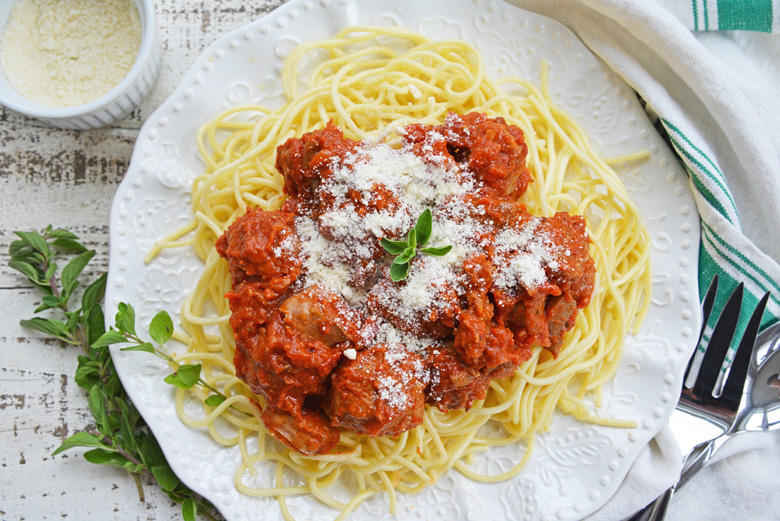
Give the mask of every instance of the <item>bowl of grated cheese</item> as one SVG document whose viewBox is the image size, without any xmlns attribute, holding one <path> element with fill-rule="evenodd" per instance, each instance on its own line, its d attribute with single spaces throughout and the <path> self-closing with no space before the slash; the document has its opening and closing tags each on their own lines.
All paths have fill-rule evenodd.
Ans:
<svg viewBox="0 0 780 521">
<path fill-rule="evenodd" d="M 14 2 L 0 2 L 0 105 L 58 128 L 79 129 L 93 129 L 107 125 L 125 117 L 142 102 L 152 88 L 159 70 L 160 50 L 153 0 L 18 0 Z"/>
</svg>

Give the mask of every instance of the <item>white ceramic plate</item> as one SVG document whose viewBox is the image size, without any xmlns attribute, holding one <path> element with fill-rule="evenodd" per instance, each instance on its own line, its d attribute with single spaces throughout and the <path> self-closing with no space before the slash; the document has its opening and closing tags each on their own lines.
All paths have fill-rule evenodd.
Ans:
<svg viewBox="0 0 780 521">
<path fill-rule="evenodd" d="M 581 519 L 599 508 L 613 495 L 639 452 L 667 420 L 676 403 L 685 362 L 695 342 L 699 321 L 697 271 L 699 224 L 687 177 L 645 116 L 632 90 L 603 64 L 566 28 L 554 21 L 497 1 L 406 0 L 392 3 L 381 0 L 292 0 L 267 16 L 219 39 L 202 53 L 177 90 L 146 122 L 139 136 L 128 173 L 117 192 L 111 214 L 111 253 L 106 301 L 108 317 L 122 300 L 134 305 L 143 326 L 160 308 L 175 314 L 203 268 L 192 252 L 182 249 L 164 252 L 147 265 L 142 259 L 155 241 L 190 219 L 189 188 L 194 175 L 202 169 L 194 138 L 199 126 L 227 107 L 275 98 L 281 94 L 279 73 L 284 57 L 300 41 L 327 38 L 348 24 L 402 25 L 435 38 L 461 38 L 478 46 L 493 77 L 512 74 L 538 81 L 541 60 L 549 61 L 551 91 L 554 101 L 586 127 L 599 150 L 607 157 L 650 149 L 650 161 L 620 171 L 629 192 L 640 207 L 652 238 L 653 287 L 652 308 L 640 334 L 627 340 L 626 352 L 616 378 L 606 386 L 603 416 L 638 419 L 637 429 L 609 429 L 580 423 L 568 417 L 557 418 L 550 432 L 540 436 L 530 464 L 515 480 L 491 485 L 472 482 L 454 471 L 416 496 L 401 496 L 396 516 L 388 514 L 387 496 L 374 496 L 350 517 L 355 520 L 404 519 Z M 240 459 L 238 449 L 218 447 L 205 432 L 186 428 L 175 415 L 172 389 L 162 381 L 168 370 L 151 355 L 113 351 L 116 366 L 127 391 L 156 435 L 175 472 L 189 486 L 211 500 L 230 521 L 280 518 L 275 499 L 245 497 L 235 490 L 232 477 Z M 495 473 L 508 469 L 521 450 L 511 447 L 493 451 L 477 462 L 478 470 Z M 306 496 L 288 502 L 297 519 L 333 519 L 334 513 Z"/>
</svg>

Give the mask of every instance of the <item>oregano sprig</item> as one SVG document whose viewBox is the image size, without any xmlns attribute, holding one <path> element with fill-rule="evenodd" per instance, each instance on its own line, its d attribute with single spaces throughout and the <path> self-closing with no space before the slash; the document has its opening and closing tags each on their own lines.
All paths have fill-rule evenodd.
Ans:
<svg viewBox="0 0 780 521">
<path fill-rule="evenodd" d="M 98 348 L 115 344 L 128 343 L 133 344 L 119 349 L 123 351 L 140 351 L 152 354 L 172 365 L 176 368 L 175 372 L 165 377 L 164 382 L 183 389 L 190 389 L 197 385 L 209 390 L 213 393 L 204 402 L 211 407 L 217 406 L 226 400 L 225 396 L 201 377 L 202 364 L 182 364 L 172 357 L 168 352 L 165 345 L 173 336 L 173 323 L 169 314 L 164 310 L 158 312 L 153 318 L 149 327 L 149 334 L 158 346 L 139 338 L 135 331 L 135 311 L 131 305 L 124 303 L 119 303 L 115 319 L 115 326 L 107 331 L 93 345 Z"/>
<path fill-rule="evenodd" d="M 157 350 L 151 343 L 142 341 L 136 332 L 134 310 L 128 304 L 120 304 L 114 326 L 106 332 L 102 307 L 107 277 L 103 273 L 82 290 L 79 308 L 74 305 L 84 271 L 96 252 L 86 248 L 74 233 L 49 226 L 42 232 L 15 232 L 18 238 L 9 247 L 9 266 L 23 274 L 42 295 L 41 303 L 34 311 L 35 317 L 21 321 L 22 326 L 50 335 L 65 343 L 81 347 L 74 381 L 88 393 L 88 404 L 95 426 L 67 437 L 53 455 L 77 447 L 85 447 L 84 458 L 91 463 L 121 467 L 133 475 L 140 500 L 145 501 L 141 479 L 145 475 L 153 477 L 172 500 L 182 505 L 182 515 L 185 521 L 194 521 L 198 513 L 210 520 L 222 519 L 215 508 L 180 482 L 170 467 L 156 440 L 122 386 L 114 367 L 108 347 L 113 341 L 134 343 L 129 349 Z M 173 327 L 167 314 L 160 313 L 150 328 L 150 337 L 162 346 L 170 337 Z M 59 271 L 57 261 L 65 253 L 75 255 Z M 185 385 L 192 380 L 191 375 L 181 379 Z M 183 366 L 179 366 L 176 375 L 180 373 Z M 195 368 L 184 371 L 195 373 Z"/>
<path fill-rule="evenodd" d="M 418 218 L 414 227 L 408 232 L 406 240 L 391 240 L 383 237 L 380 242 L 383 248 L 390 254 L 395 256 L 390 269 L 391 278 L 395 283 L 407 278 L 411 261 L 417 254 L 417 248 L 426 245 L 432 233 L 432 211 L 426 208 Z M 435 256 L 445 256 L 453 247 L 449 245 L 442 247 L 434 247 L 420 248 L 420 252 Z"/>
</svg>

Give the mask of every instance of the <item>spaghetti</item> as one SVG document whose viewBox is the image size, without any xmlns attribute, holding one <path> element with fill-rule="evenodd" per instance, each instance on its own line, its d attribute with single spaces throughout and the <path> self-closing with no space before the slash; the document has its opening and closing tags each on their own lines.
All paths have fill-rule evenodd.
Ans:
<svg viewBox="0 0 780 521">
<path fill-rule="evenodd" d="M 213 408 L 205 403 L 207 395 L 196 389 L 178 392 L 175 405 L 183 422 L 194 428 L 207 428 L 217 444 L 238 446 L 243 460 L 235 475 L 237 489 L 247 495 L 276 497 L 285 518 L 292 519 L 285 498 L 306 493 L 338 511 L 340 520 L 376 492 L 388 491 L 391 511 L 395 509 L 395 492 L 416 493 L 454 467 L 473 480 L 495 482 L 517 476 L 532 453 L 535 434 L 549 427 L 556 409 L 587 422 L 629 428 L 634 422 L 598 417 L 591 412 L 601 398 L 601 385 L 613 376 L 620 360 L 623 340 L 632 328 L 638 328 L 648 308 L 650 295 L 649 240 L 635 207 L 615 172 L 594 153 L 583 130 L 548 98 L 545 70 L 541 89 L 520 78 L 489 79 L 476 49 L 461 41 L 432 41 L 419 34 L 400 28 L 350 27 L 339 32 L 333 39 L 299 45 L 286 60 L 281 76 L 287 103 L 276 109 L 254 106 L 229 109 L 201 128 L 197 143 L 208 168 L 192 185 L 194 221 L 156 245 L 149 259 L 162 248 L 192 246 L 205 264 L 204 272 L 182 309 L 183 332 L 175 334 L 189 349 L 177 359 L 202 363 L 204 380 L 224 393 L 228 400 Z M 557 357 L 538 347 L 511 377 L 491 380 L 486 398 L 466 410 L 445 413 L 427 406 L 421 425 L 394 438 L 374 438 L 346 431 L 331 454 L 308 456 L 292 451 L 275 442 L 263 427 L 257 402 L 262 403 L 235 374 L 233 336 L 229 323 L 230 310 L 223 296 L 232 288 L 227 263 L 215 252 L 214 244 L 230 224 L 251 209 L 276 210 L 284 200 L 282 177 L 273 169 L 277 144 L 334 122 L 349 139 L 392 141 L 393 130 L 411 123 L 440 124 L 449 112 L 463 114 L 475 111 L 502 117 L 525 132 L 531 183 L 521 200 L 533 215 L 549 216 L 561 211 L 585 216 L 591 241 L 590 252 L 596 264 L 596 282 L 590 304 L 580 312 Z M 491 476 L 479 475 L 469 463 L 473 455 L 490 447 L 514 443 L 526 443 L 525 455 L 509 472 Z M 202 405 L 194 416 L 187 404 L 194 400 Z M 351 491 L 351 495 L 329 494 L 327 488 Z M 489 425 L 499 427 L 501 435 L 490 434 Z"/>
</svg>

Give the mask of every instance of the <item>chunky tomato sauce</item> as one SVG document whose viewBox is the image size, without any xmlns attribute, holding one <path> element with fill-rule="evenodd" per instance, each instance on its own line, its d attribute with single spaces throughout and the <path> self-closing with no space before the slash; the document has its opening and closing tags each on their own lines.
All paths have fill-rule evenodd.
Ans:
<svg viewBox="0 0 780 521">
<path fill-rule="evenodd" d="M 473 112 L 462 116 L 450 114 L 443 125 L 410 125 L 401 131 L 401 145 L 372 144 L 349 140 L 332 124 L 278 146 L 276 167 L 285 179 L 286 203 L 277 211 L 250 210 L 230 226 L 215 246 L 229 263 L 234 289 L 227 295 L 236 343 L 235 364 L 238 376 L 267 401 L 261 416 L 269 432 L 291 449 L 307 454 L 326 454 L 338 443 L 341 428 L 371 436 L 395 436 L 420 424 L 426 403 L 443 411 L 467 408 L 485 396 L 490 380 L 511 375 L 519 364 L 529 358 L 532 346 L 540 346 L 557 355 L 565 333 L 573 327 L 578 310 L 590 302 L 595 273 L 583 217 L 560 213 L 548 218 L 532 216 L 518 200 L 531 180 L 525 165 L 527 149 L 522 131 L 500 119 Z M 433 210 L 433 229 L 429 245 L 454 247 L 442 257 L 417 253 L 404 280 L 394 283 L 388 274 L 392 257 L 380 246 L 380 238 L 403 240 L 422 209 Z"/>
</svg>

